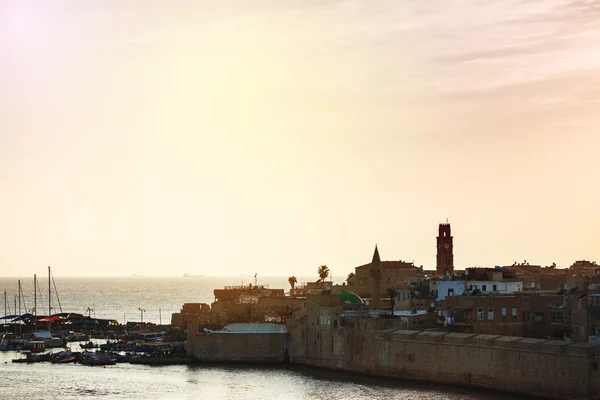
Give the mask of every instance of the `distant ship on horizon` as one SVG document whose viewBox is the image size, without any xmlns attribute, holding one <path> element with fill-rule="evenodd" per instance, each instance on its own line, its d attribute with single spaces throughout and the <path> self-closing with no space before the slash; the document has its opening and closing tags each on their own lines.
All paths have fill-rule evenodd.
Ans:
<svg viewBox="0 0 600 400">
<path fill-rule="evenodd" d="M 195 275 L 187 273 L 184 273 L 183 276 L 185 278 L 191 278 L 204 277 L 204 275 Z"/>
</svg>

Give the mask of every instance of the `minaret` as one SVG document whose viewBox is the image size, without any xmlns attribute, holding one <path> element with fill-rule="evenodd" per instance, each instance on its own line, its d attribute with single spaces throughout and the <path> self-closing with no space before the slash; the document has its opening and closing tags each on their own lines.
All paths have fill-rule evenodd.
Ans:
<svg viewBox="0 0 600 400">
<path fill-rule="evenodd" d="M 447 222 L 439 224 L 439 228 L 437 240 L 437 250 L 436 271 L 438 276 L 444 276 L 448 275 L 452 276 L 454 271 L 453 254 L 453 238 L 451 235 L 451 225 Z"/>
<path fill-rule="evenodd" d="M 378 250 L 377 245 L 376 245 L 371 264 L 370 274 L 371 282 L 371 309 L 376 310 L 381 309 L 381 285 L 382 273 L 381 262 Z"/>
</svg>

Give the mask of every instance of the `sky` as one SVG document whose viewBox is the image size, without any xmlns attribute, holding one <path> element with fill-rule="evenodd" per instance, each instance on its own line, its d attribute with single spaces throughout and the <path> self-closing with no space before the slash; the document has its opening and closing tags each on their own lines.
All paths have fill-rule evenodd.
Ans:
<svg viewBox="0 0 600 400">
<path fill-rule="evenodd" d="M 185 272 L 221 276 L 256 272 L 262 276 L 312 275 L 324 263 L 339 277 L 370 261 L 376 243 L 383 260 L 404 260 L 435 269 L 437 224 L 449 220 L 454 238 L 455 267 L 506 265 L 518 261 L 567 267 L 578 259 L 600 260 L 600 73 L 600 0 L 428 1 L 286 0 L 142 1 L 114 0 L 67 1 L 0 0 L 0 276 L 27 276 L 52 266 L 55 276 L 181 275 Z"/>
</svg>

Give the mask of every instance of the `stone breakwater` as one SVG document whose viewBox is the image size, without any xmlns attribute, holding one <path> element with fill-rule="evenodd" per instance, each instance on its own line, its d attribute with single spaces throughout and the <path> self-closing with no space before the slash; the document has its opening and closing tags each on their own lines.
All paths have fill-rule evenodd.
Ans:
<svg viewBox="0 0 600 400">
<path fill-rule="evenodd" d="M 191 330 L 188 339 L 188 350 L 195 360 L 213 362 L 253 362 L 280 363 L 284 361 L 345 372 L 475 387 L 549 399 L 594 399 L 600 394 L 600 346 L 585 344 L 572 344 L 562 341 L 503 336 L 403 330 L 374 330 L 376 324 L 365 322 L 352 327 L 336 328 L 325 325 L 288 325 L 290 332 L 283 334 L 247 333 L 225 334 L 206 334 Z"/>
<path fill-rule="evenodd" d="M 600 347 L 587 344 L 572 344 L 562 341 L 500 336 L 420 331 L 384 331 L 374 335 L 343 329 L 335 331 L 318 329 L 311 334 L 291 335 L 290 358 L 292 362 L 342 371 L 370 374 L 379 376 L 429 381 L 497 390 L 550 399 L 591 399 L 600 394 Z"/>
</svg>

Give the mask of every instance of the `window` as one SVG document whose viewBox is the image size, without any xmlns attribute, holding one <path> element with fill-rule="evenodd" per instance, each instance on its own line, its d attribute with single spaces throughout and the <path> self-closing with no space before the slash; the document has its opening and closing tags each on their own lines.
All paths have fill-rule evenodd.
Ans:
<svg viewBox="0 0 600 400">
<path fill-rule="evenodd" d="M 468 287 L 468 290 L 472 290 L 473 288 L 472 284 L 471 286 L 470 284 Z"/>
<path fill-rule="evenodd" d="M 482 291 L 486 291 L 487 289 L 487 285 L 482 285 Z"/>
<path fill-rule="evenodd" d="M 477 309 L 477 320 L 483 320 L 483 307 L 482 309 L 481 307 Z"/>
<path fill-rule="evenodd" d="M 387 278 L 387 284 L 390 284 L 390 278 Z"/>
<path fill-rule="evenodd" d="M 512 308 L 512 315 L 513 319 L 516 319 L 517 317 L 517 308 Z"/>
<path fill-rule="evenodd" d="M 488 308 L 488 320 L 490 321 L 494 320 L 494 308 Z"/>
<path fill-rule="evenodd" d="M 454 290 L 455 289 L 451 288 L 449 289 L 448 290 L 448 296 L 453 296 L 454 294 Z"/>
<path fill-rule="evenodd" d="M 544 321 L 544 314 L 540 312 L 536 312 L 535 314 L 534 312 L 534 321 L 537 323 L 543 323 Z"/>
<path fill-rule="evenodd" d="M 497 285 L 493 285 L 493 291 L 497 291 Z"/>
<path fill-rule="evenodd" d="M 505 308 L 501 308 L 501 315 L 504 319 L 507 315 L 507 309 Z"/>
</svg>

